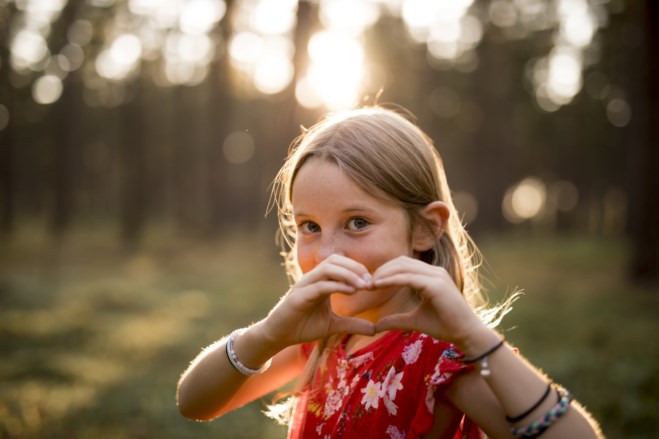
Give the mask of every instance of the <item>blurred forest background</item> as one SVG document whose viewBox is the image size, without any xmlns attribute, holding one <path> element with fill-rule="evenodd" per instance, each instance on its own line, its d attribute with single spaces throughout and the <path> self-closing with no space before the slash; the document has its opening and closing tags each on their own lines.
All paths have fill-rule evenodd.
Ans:
<svg viewBox="0 0 659 439">
<path fill-rule="evenodd" d="M 609 437 L 655 437 L 659 430 L 659 348 L 650 339 L 657 333 L 659 218 L 659 4 L 651 0 L 0 0 L 0 438 L 284 437 L 286 432 L 263 417 L 259 402 L 210 424 L 191 423 L 177 416 L 173 394 L 178 375 L 201 347 L 233 329 L 263 316 L 287 287 L 274 239 L 275 215 L 266 216 L 270 185 L 294 137 L 328 111 L 377 103 L 399 105 L 411 111 L 442 154 L 456 203 L 491 266 L 490 287 L 495 299 L 518 286 L 528 292 L 504 326 L 510 329 L 509 339 L 590 407 Z"/>
</svg>

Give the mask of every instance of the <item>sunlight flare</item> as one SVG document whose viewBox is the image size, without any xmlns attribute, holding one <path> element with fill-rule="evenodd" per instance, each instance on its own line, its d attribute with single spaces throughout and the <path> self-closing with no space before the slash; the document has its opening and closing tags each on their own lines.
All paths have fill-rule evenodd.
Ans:
<svg viewBox="0 0 659 439">
<path fill-rule="evenodd" d="M 311 62 L 305 79 L 306 83 L 303 87 L 308 87 L 305 92 L 311 93 L 320 99 L 310 97 L 301 101 L 302 104 L 321 101 L 327 108 L 336 109 L 349 107 L 355 103 L 359 95 L 364 72 L 364 52 L 360 43 L 350 36 L 340 32 L 326 30 L 316 33 L 310 40 L 308 48 Z"/>
</svg>

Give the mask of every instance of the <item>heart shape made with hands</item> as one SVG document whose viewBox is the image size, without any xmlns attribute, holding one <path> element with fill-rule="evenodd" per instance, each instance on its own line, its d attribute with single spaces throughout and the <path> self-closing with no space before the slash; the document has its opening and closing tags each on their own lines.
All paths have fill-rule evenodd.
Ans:
<svg viewBox="0 0 659 439">
<path fill-rule="evenodd" d="M 414 316 L 421 306 L 422 301 L 413 289 L 405 288 L 393 293 L 383 292 L 381 287 L 376 286 L 372 281 L 367 281 L 365 287 L 360 288 L 353 293 L 337 292 L 333 293 L 330 302 L 331 309 L 338 319 L 360 320 L 356 329 L 365 335 L 372 335 L 391 330 L 421 330 L 416 325 Z M 377 304 L 374 308 L 362 310 L 356 313 L 351 312 L 357 307 L 362 308 L 372 301 Z M 392 296 L 381 301 L 375 296 L 367 296 L 379 294 L 388 294 Z"/>
<path fill-rule="evenodd" d="M 343 313 L 363 321 L 359 324 L 360 332 L 371 335 L 390 330 L 402 330 L 423 332 L 435 338 L 451 342 L 461 340 L 467 335 L 484 329 L 484 324 L 472 309 L 446 269 L 425 263 L 417 259 L 406 257 L 399 257 L 382 265 L 369 276 L 354 294 L 389 294 L 390 297 L 378 303 L 377 308 L 359 313 Z M 352 294 L 337 293 L 346 297 L 346 302 L 353 299 Z M 334 308 L 334 302 L 331 309 L 339 316 L 341 311 Z M 383 290 L 393 288 L 388 293 Z M 362 299 L 355 297 L 357 302 Z"/>
</svg>

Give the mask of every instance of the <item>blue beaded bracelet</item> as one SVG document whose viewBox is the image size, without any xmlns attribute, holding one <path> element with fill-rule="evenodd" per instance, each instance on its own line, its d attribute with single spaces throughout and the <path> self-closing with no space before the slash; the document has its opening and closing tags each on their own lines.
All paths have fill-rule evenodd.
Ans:
<svg viewBox="0 0 659 439">
<path fill-rule="evenodd" d="M 558 403 L 553 407 L 540 419 L 525 427 L 511 428 L 512 435 L 517 438 L 536 438 L 539 436 L 555 423 L 558 419 L 566 413 L 573 399 L 571 394 L 561 387 L 557 387 L 557 393 L 559 397 Z"/>
</svg>

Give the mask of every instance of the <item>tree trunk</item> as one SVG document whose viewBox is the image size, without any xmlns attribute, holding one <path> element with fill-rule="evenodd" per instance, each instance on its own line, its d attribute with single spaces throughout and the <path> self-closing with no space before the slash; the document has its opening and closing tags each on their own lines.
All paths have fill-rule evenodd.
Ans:
<svg viewBox="0 0 659 439">
<path fill-rule="evenodd" d="M 62 95 L 50 110 L 48 119 L 52 124 L 54 136 L 53 141 L 49 146 L 53 151 L 52 157 L 53 163 L 53 199 L 54 203 L 50 221 L 50 227 L 51 233 L 56 241 L 61 241 L 66 233 L 70 229 L 75 207 L 75 185 L 80 167 L 81 140 L 79 123 L 81 102 L 80 85 L 75 72 L 68 75 L 63 81 Z M 70 2 L 64 9 L 55 26 L 50 46 L 51 52 L 56 53 L 66 42 L 66 32 L 70 24 L 75 20 L 78 5 L 74 2 Z"/>
<path fill-rule="evenodd" d="M 217 59 L 212 62 L 208 87 L 210 91 L 210 96 L 206 101 L 207 108 L 205 125 L 206 135 L 204 139 L 206 162 L 206 179 L 208 203 L 208 210 L 207 229 L 212 235 L 217 234 L 226 223 L 230 221 L 232 193 L 229 188 L 227 163 L 223 154 L 223 143 L 229 133 L 230 120 L 233 113 L 233 101 L 230 90 L 231 84 L 231 70 L 229 50 L 229 42 L 233 31 L 231 26 L 236 1 L 228 0 L 224 18 L 219 24 L 217 29 L 219 46 Z"/>
<path fill-rule="evenodd" d="M 9 76 L 10 68 L 8 62 L 10 53 L 9 48 L 10 28 L 8 24 L 12 20 L 15 8 L 11 3 L 0 14 L 0 22 L 5 24 L 0 35 L 0 60 L 4 61 L 6 65 L 0 66 L 0 107 L 0 111 L 6 114 L 0 114 L 0 124 L 5 124 L 4 128 L 0 125 L 0 238 L 5 239 L 11 234 L 15 222 L 14 161 L 14 129 L 16 118 L 14 111 L 14 95 Z M 9 119 L 5 121 L 1 121 L 5 117 Z"/>
<path fill-rule="evenodd" d="M 656 281 L 659 276 L 659 87 L 659 60 L 656 56 L 659 52 L 659 4 L 653 0 L 647 0 L 645 14 L 646 50 L 644 55 L 647 63 L 647 73 L 644 79 L 647 89 L 647 109 L 648 115 L 645 120 L 647 124 L 647 141 L 629 146 L 632 171 L 631 175 L 629 204 L 630 216 L 629 230 L 632 244 L 632 254 L 630 264 L 630 275 L 633 281 L 648 282 Z"/>
<path fill-rule="evenodd" d="M 486 34 L 478 48 L 479 66 L 474 75 L 476 96 L 484 115 L 482 124 L 475 134 L 473 143 L 471 147 L 475 189 L 479 214 L 473 226 L 477 229 L 502 230 L 505 225 L 501 207 L 507 184 L 510 158 L 505 156 L 512 143 L 512 128 L 509 115 L 513 114 L 514 99 L 510 96 L 516 86 L 514 83 L 516 63 L 510 57 L 508 48 L 491 35 L 494 30 L 490 29 L 490 35 Z"/>
<path fill-rule="evenodd" d="M 121 139 L 122 145 L 120 145 L 122 178 L 121 185 L 121 236 L 124 244 L 130 250 L 138 246 L 140 242 L 145 224 L 147 204 L 146 185 L 147 181 L 146 174 L 146 159 L 147 155 L 144 131 L 144 116 L 147 110 L 144 96 L 145 92 L 138 79 L 134 85 L 138 88 L 134 98 L 122 107 Z"/>
</svg>

